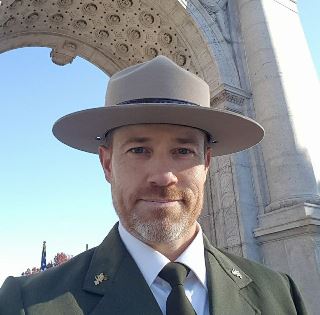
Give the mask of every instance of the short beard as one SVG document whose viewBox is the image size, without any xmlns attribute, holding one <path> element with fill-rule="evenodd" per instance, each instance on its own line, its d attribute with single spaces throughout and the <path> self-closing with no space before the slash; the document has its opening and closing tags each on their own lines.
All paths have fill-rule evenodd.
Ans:
<svg viewBox="0 0 320 315">
<path fill-rule="evenodd" d="M 158 209 L 156 216 L 151 219 L 144 218 L 137 214 L 134 209 L 130 209 L 130 212 L 126 211 L 119 211 L 119 209 L 125 209 L 124 204 L 115 198 L 116 195 L 113 190 L 114 186 L 111 186 L 114 207 L 121 222 L 127 231 L 138 239 L 145 243 L 157 243 L 168 244 L 184 237 L 188 233 L 190 232 L 190 228 L 198 218 L 201 212 L 203 201 L 203 194 L 199 195 L 197 200 L 193 200 L 192 196 L 188 191 L 180 192 L 174 188 L 160 187 L 147 189 L 142 192 L 139 192 L 138 196 L 155 196 L 155 200 L 158 195 L 164 199 L 181 199 L 187 207 L 187 209 L 183 209 L 177 213 L 172 212 L 168 213 L 166 209 Z"/>
<path fill-rule="evenodd" d="M 130 222 L 131 223 L 129 227 L 131 233 L 133 233 L 137 238 L 146 243 L 170 243 L 183 237 L 186 233 L 190 224 L 188 216 L 185 213 L 182 218 L 180 218 L 178 222 L 171 223 L 169 219 L 161 219 L 161 218 L 146 222 L 141 220 L 142 219 L 133 212 Z"/>
</svg>

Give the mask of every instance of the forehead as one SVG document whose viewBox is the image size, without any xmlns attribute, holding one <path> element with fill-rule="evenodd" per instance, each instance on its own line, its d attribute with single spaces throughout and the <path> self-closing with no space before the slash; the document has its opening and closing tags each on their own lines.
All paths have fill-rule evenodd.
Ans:
<svg viewBox="0 0 320 315">
<path fill-rule="evenodd" d="M 129 139 L 134 139 L 140 137 L 146 138 L 152 141 L 152 139 L 157 139 L 161 138 L 162 140 L 166 139 L 168 141 L 177 141 L 178 139 L 182 140 L 185 139 L 186 141 L 189 140 L 195 143 L 203 143 L 205 137 L 205 133 L 198 129 L 190 127 L 178 125 L 164 124 L 140 124 L 136 125 L 132 125 L 120 127 L 113 131 L 113 137 L 118 141 L 126 141 Z"/>
</svg>

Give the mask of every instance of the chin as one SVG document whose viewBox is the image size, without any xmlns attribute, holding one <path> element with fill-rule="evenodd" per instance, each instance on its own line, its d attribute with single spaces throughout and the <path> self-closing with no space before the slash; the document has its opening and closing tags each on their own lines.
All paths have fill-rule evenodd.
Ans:
<svg viewBox="0 0 320 315">
<path fill-rule="evenodd" d="M 147 221 L 141 222 L 140 218 L 133 218 L 132 223 L 130 226 L 130 230 L 136 237 L 145 242 L 160 243 L 169 243 L 174 241 L 184 236 L 190 228 L 185 220 L 173 224 L 171 220 L 162 219 L 158 219 L 151 221 Z"/>
</svg>

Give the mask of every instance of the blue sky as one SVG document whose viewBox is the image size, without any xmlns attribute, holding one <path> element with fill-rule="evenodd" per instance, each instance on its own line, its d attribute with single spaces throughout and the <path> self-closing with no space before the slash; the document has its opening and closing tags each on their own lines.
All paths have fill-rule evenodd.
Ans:
<svg viewBox="0 0 320 315">
<path fill-rule="evenodd" d="M 0 67 L 1 71 L 0 82 L 1 99 L 0 114 L 1 119 L 0 130 L 1 153 L 0 158 L 0 220 L 1 224 L 0 235 L 0 250 L 1 254 L 0 267 L 0 284 L 8 274 L 18 275 L 28 267 L 39 266 L 43 241 L 47 240 L 47 259 L 51 260 L 57 252 L 63 251 L 74 256 L 84 250 L 87 243 L 90 248 L 100 243 L 117 219 L 112 206 L 109 186 L 105 181 L 96 155 L 83 153 L 67 147 L 56 140 L 51 133 L 51 127 L 58 118 L 73 111 L 103 105 L 107 80 L 107 76 L 100 70 L 81 58 L 76 58 L 72 64 L 65 67 L 59 67 L 53 64 L 49 57 L 50 50 L 46 48 L 28 48 L 14 50 L 0 55 Z M 311 1 L 301 0 L 299 4 L 300 14 L 317 71 L 320 77 L 320 43 L 319 36 L 320 22 L 318 17 L 320 12 L 320 1 Z"/>
<path fill-rule="evenodd" d="M 320 25 L 320 1 L 316 0 L 297 0 L 300 19 L 305 33 L 315 66 L 316 66 L 318 77 L 320 77 L 320 37 L 319 33 Z"/>
<path fill-rule="evenodd" d="M 0 70 L 6 74 L 0 77 L 1 95 L 0 115 L 1 119 L 0 134 L 1 149 L 0 164 L 1 179 L 0 184 L 0 220 L 1 224 L 0 237 L 1 241 L 0 280 L 9 273 L 18 274 L 28 267 L 38 266 L 40 261 L 42 241 L 47 240 L 47 256 L 50 260 L 59 250 L 74 255 L 84 250 L 87 243 L 91 247 L 97 245 L 104 237 L 116 220 L 111 201 L 110 190 L 105 181 L 96 155 L 83 153 L 65 146 L 54 138 L 51 132 L 52 125 L 59 117 L 76 110 L 103 105 L 107 77 L 103 72 L 79 57 L 69 67 L 58 67 L 51 62 L 49 56 L 50 50 L 45 48 L 29 48 L 11 51 L 0 55 Z"/>
</svg>

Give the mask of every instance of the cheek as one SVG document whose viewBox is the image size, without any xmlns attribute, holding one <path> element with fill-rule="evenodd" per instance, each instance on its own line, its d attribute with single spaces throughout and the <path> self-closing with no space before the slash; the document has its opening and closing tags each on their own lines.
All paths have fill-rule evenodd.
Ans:
<svg viewBox="0 0 320 315">
<path fill-rule="evenodd" d="M 137 171 L 136 167 L 120 159 L 115 163 L 113 165 L 113 177 L 112 184 L 114 187 L 114 191 L 117 195 L 117 198 L 121 198 L 123 200 L 130 203 L 130 201 L 135 195 L 137 189 L 141 186 L 143 181 L 141 171 Z"/>
<path fill-rule="evenodd" d="M 206 179 L 206 173 L 203 167 L 204 166 L 194 166 L 186 171 L 184 175 L 184 181 L 192 187 L 198 190 L 203 190 Z"/>
<path fill-rule="evenodd" d="M 113 173 L 114 177 L 117 181 L 120 180 L 122 181 L 130 187 L 130 183 L 135 183 L 139 181 L 141 182 L 145 181 L 145 177 L 147 166 L 146 168 L 146 163 L 141 163 L 143 162 L 139 161 L 138 162 L 121 155 L 119 155 L 114 157 L 113 166 Z"/>
<path fill-rule="evenodd" d="M 126 163 L 116 154 L 114 154 L 112 160 L 112 174 L 113 180 L 116 185 L 121 185 L 126 182 L 126 177 L 129 178 L 130 176 L 130 167 L 128 167 Z"/>
</svg>

